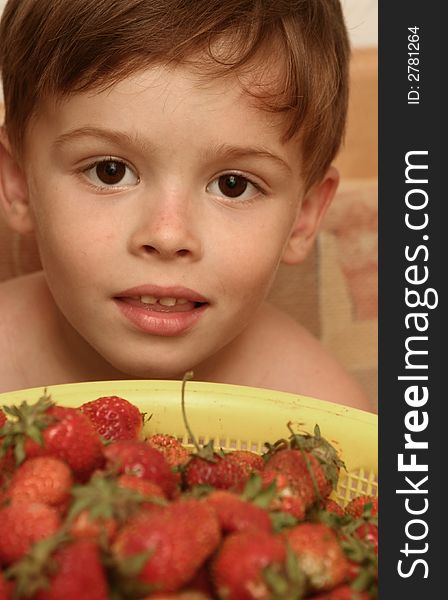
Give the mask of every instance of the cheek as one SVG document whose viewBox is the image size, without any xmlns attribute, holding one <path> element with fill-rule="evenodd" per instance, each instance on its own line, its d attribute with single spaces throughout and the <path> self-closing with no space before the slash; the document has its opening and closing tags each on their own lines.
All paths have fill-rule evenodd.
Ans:
<svg viewBox="0 0 448 600">
<path fill-rule="evenodd" d="M 33 209 L 36 236 L 43 265 L 47 269 L 57 270 L 60 277 L 68 276 L 73 277 L 78 273 L 83 276 L 93 270 L 100 273 L 104 271 L 105 265 L 113 259 L 113 254 L 119 242 L 119 228 L 99 214 L 95 214 L 92 210 L 83 210 L 76 201 L 59 191 L 47 193 L 43 190 L 39 190 L 39 194 L 31 198 Z"/>
<path fill-rule="evenodd" d="M 261 235 L 240 237 L 226 254 L 226 258 L 221 257 L 222 270 L 220 272 L 222 285 L 228 289 L 224 290 L 238 302 L 242 300 L 246 303 L 253 304 L 263 301 L 274 279 L 282 255 L 284 243 L 283 232 L 277 232 L 276 236 L 272 231 L 266 231 Z"/>
</svg>

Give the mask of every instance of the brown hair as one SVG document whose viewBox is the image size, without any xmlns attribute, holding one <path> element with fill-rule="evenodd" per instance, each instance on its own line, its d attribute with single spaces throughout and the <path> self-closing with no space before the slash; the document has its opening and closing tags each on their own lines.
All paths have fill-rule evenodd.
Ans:
<svg viewBox="0 0 448 600">
<path fill-rule="evenodd" d="M 303 157 L 303 175 L 308 187 L 321 178 L 339 149 L 344 131 L 347 106 L 349 45 L 339 0 L 8 0 L 0 25 L 0 55 L 5 101 L 5 125 L 14 151 L 19 154 L 23 147 L 25 131 L 41 100 L 46 97 L 62 97 L 78 91 L 106 87 L 144 68 L 154 64 L 187 63 L 194 65 L 207 76 L 219 76 L 232 71 L 240 74 L 276 61 L 276 79 L 269 91 L 260 84 L 258 91 L 247 90 L 259 99 L 265 109 L 285 114 L 285 140 L 299 135 Z"/>
</svg>

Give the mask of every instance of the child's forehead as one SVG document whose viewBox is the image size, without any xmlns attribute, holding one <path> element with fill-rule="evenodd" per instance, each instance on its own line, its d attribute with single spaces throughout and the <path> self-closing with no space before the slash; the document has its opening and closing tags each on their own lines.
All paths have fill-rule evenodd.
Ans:
<svg viewBox="0 0 448 600">
<path fill-rule="evenodd" d="M 160 108 L 159 114 L 168 120 L 177 112 L 184 111 L 186 117 L 204 125 L 207 121 L 219 118 L 223 124 L 228 117 L 227 127 L 231 129 L 234 124 L 229 120 L 240 120 L 250 127 L 263 130 L 282 144 L 284 143 L 285 121 L 284 116 L 278 112 L 267 110 L 260 99 L 260 90 L 270 93 L 269 86 L 273 84 L 266 72 L 264 77 L 258 76 L 263 68 L 244 73 L 228 72 L 224 74 L 212 76 L 189 64 L 169 65 L 156 64 L 148 66 L 117 81 L 111 80 L 99 86 L 80 92 L 74 92 L 61 96 L 51 96 L 46 98 L 38 112 L 52 120 L 65 119 L 64 127 L 69 125 L 70 120 L 78 121 L 89 115 L 101 120 L 108 117 L 119 120 L 124 114 L 137 107 L 141 114 L 150 116 L 155 104 Z M 114 109 L 117 113 L 107 115 Z M 295 145 L 299 146 L 298 140 L 294 140 Z"/>
</svg>

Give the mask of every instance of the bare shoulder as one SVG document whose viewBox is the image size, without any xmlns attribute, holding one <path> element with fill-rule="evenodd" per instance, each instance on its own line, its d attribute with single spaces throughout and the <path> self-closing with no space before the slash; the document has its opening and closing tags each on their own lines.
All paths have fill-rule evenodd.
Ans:
<svg viewBox="0 0 448 600">
<path fill-rule="evenodd" d="M 41 327 L 41 321 L 40 317 L 42 308 L 44 293 L 43 277 L 39 273 L 19 277 L 0 283 L 0 354 L 3 358 L 0 362 L 0 392 L 18 389 L 27 385 L 26 373 L 28 369 L 24 367 L 31 359 L 38 331 Z"/>
<path fill-rule="evenodd" d="M 269 305 L 265 305 L 263 309 L 263 332 L 257 346 L 261 349 L 261 362 L 266 364 L 263 386 L 288 392 L 306 395 L 370 411 L 372 409 L 369 401 L 360 387 L 352 377 L 342 366 L 322 345 L 317 339 L 295 320 L 279 310 Z"/>
<path fill-rule="evenodd" d="M 0 283 L 0 323 L 2 327 L 8 324 L 14 324 L 15 320 L 19 318 L 23 320 L 24 316 L 23 309 L 30 309 L 34 306 L 41 304 L 47 289 L 42 272 L 38 272 L 21 276 L 4 281 Z"/>
</svg>

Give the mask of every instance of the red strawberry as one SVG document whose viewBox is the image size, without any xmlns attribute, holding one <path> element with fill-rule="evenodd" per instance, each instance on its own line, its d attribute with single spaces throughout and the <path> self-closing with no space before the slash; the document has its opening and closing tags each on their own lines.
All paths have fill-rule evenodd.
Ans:
<svg viewBox="0 0 448 600">
<path fill-rule="evenodd" d="M 151 481 L 132 475 L 124 474 L 119 476 L 117 482 L 119 486 L 125 488 L 139 492 L 142 496 L 159 498 L 162 499 L 166 498 L 161 488 L 155 483 Z"/>
<path fill-rule="evenodd" d="M 229 490 L 240 492 L 242 491 L 248 479 L 247 469 L 237 462 L 228 459 L 228 455 L 221 455 L 217 453 L 213 453 L 209 458 L 204 458 L 199 455 L 192 455 L 184 470 L 184 481 L 188 490 L 197 485 L 207 485 L 216 489 Z"/>
<path fill-rule="evenodd" d="M 328 592 L 323 593 L 316 596 L 313 596 L 313 600 L 370 600 L 371 596 L 366 592 L 360 592 L 353 590 L 349 585 L 343 585 Z"/>
<path fill-rule="evenodd" d="M 89 418 L 98 434 L 105 439 L 113 441 L 138 439 L 142 429 L 143 422 L 142 415 L 137 407 L 125 399 L 117 396 L 107 396 L 85 403 L 80 406 L 80 410 Z"/>
<path fill-rule="evenodd" d="M 372 545 L 376 553 L 378 553 L 378 526 L 375 524 L 367 521 L 358 526 L 354 531 L 354 534 L 360 539 L 367 543 Z"/>
<path fill-rule="evenodd" d="M 51 560 L 54 566 L 55 574 L 51 576 L 48 589 L 40 589 L 35 596 L 35 600 L 78 600 L 83 597 L 89 600 L 105 600 L 109 598 L 105 574 L 100 559 L 100 555 L 97 545 L 90 541 L 84 540 L 79 540 L 61 547 L 54 555 Z"/>
<path fill-rule="evenodd" d="M 0 600 L 11 600 L 12 598 L 12 583 L 6 580 L 2 574 L 1 570 L 0 572 Z"/>
<path fill-rule="evenodd" d="M 104 448 L 104 454 L 107 460 L 107 464 L 109 468 L 114 469 L 119 473 L 130 474 L 150 481 L 156 484 L 160 487 L 167 498 L 172 498 L 177 492 L 178 479 L 172 470 L 161 452 L 151 447 L 143 441 L 125 440 L 110 444 Z"/>
<path fill-rule="evenodd" d="M 263 487 L 267 488 L 275 482 L 276 492 L 269 506 L 270 511 L 289 513 L 298 520 L 302 520 L 305 518 L 306 506 L 304 501 L 300 493 L 300 487 L 298 490 L 296 485 L 291 485 L 290 477 L 282 473 L 275 470 L 266 470 L 261 473 Z"/>
<path fill-rule="evenodd" d="M 0 408 L 0 428 L 2 428 L 5 424 L 7 419 L 5 413 Z M 0 434 L 1 436 L 1 432 Z"/>
<path fill-rule="evenodd" d="M 57 531 L 60 525 L 60 518 L 58 512 L 55 508 L 42 503 L 21 501 L 15 501 L 0 510 L 0 522 L 8 525 L 2 528 L 2 534 L 0 537 L 0 564 L 10 564 L 18 560 L 23 557 L 34 543 L 52 535 Z"/>
<path fill-rule="evenodd" d="M 319 499 L 327 498 L 332 489 L 331 484 L 325 475 L 323 470 L 319 462 L 313 455 L 290 449 L 283 449 L 274 453 L 266 462 L 263 476 L 265 480 L 275 476 L 280 475 L 280 479 L 286 478 L 288 487 L 290 491 L 290 495 L 299 496 L 303 502 L 305 509 L 306 510 Z M 287 486 L 282 485 L 282 489 Z"/>
<path fill-rule="evenodd" d="M 28 405 L 25 401 L 18 407 L 8 407 L 8 410 L 14 418 L 7 423 L 3 429 L 3 449 L 13 447 L 16 458 L 19 465 L 26 457 L 43 456 L 52 456 L 60 459 L 68 464 L 75 476 L 81 480 L 87 479 L 93 471 L 101 466 L 103 460 L 101 439 L 95 431 L 89 419 L 77 409 L 55 406 L 47 396 L 43 396 L 34 405 Z"/>
<path fill-rule="evenodd" d="M 184 464 L 186 463 L 189 457 L 189 453 L 186 448 L 182 445 L 180 441 L 173 436 L 165 434 L 155 434 L 147 438 L 146 443 L 150 446 L 157 449 L 163 454 L 169 465 L 173 467 Z"/>
<path fill-rule="evenodd" d="M 272 524 L 267 511 L 252 503 L 242 499 L 237 495 L 229 491 L 222 490 L 212 492 L 205 500 L 215 511 L 222 530 L 226 533 L 251 529 L 262 530 L 268 532 L 272 532 Z"/>
<path fill-rule="evenodd" d="M 289 422 L 288 427 L 292 431 L 288 442 L 280 440 L 273 445 L 267 444 L 269 451 L 265 456 L 266 460 L 265 470 L 281 473 L 288 478 L 291 490 L 294 495 L 298 494 L 302 498 L 306 510 L 317 501 L 321 501 L 328 497 L 337 484 L 340 468 L 344 466 L 335 449 L 326 439 L 321 436 L 319 426 L 315 426 L 314 435 L 307 434 L 295 434 Z"/>
<path fill-rule="evenodd" d="M 332 499 L 328 498 L 322 502 L 322 508 L 326 511 L 334 514 L 340 517 L 343 517 L 345 513 L 344 509 L 335 501 Z"/>
<path fill-rule="evenodd" d="M 361 495 L 354 498 L 349 502 L 345 508 L 346 515 L 347 514 L 357 518 L 364 516 L 364 510 L 370 516 L 376 516 L 378 513 L 378 498 L 370 495 Z"/>
<path fill-rule="evenodd" d="M 253 452 L 246 450 L 235 450 L 228 453 L 226 456 L 229 461 L 238 463 L 245 468 L 248 474 L 253 472 L 258 473 L 262 471 L 264 467 L 264 462 L 263 458 L 259 455 Z"/>
<path fill-rule="evenodd" d="M 212 578 L 219 598 L 226 598 L 226 600 L 265 600 L 274 597 L 270 582 L 271 578 L 266 575 L 267 570 L 280 577 L 284 569 L 284 562 L 286 558 L 286 545 L 280 536 L 265 532 L 252 530 L 234 533 L 226 536 L 217 555 L 212 561 L 211 570 Z M 297 597 L 291 594 L 291 598 Z"/>
<path fill-rule="evenodd" d="M 169 593 L 161 592 L 157 592 L 146 597 L 144 600 L 212 600 L 211 596 L 202 592 L 198 591 L 190 591 L 185 591 L 175 592 Z"/>
<path fill-rule="evenodd" d="M 339 533 L 339 537 L 344 551 L 348 559 L 348 569 L 346 581 L 350 583 L 359 591 L 371 592 L 372 597 L 376 597 L 376 592 L 378 577 L 378 558 L 377 553 L 372 544 L 366 543 L 359 538 L 356 533 L 356 529 L 351 533 L 354 527 L 360 527 L 356 520 L 344 526 L 343 526 Z"/>
<path fill-rule="evenodd" d="M 158 585 L 161 591 L 177 591 L 190 581 L 195 573 L 217 546 L 220 539 L 219 525 L 213 510 L 200 500 L 189 499 L 175 502 L 156 512 L 142 513 L 137 520 L 125 526 L 118 535 L 113 547 L 118 563 L 122 562 L 121 572 L 125 570 L 124 559 L 148 552 L 148 557 L 137 573 L 129 573 L 130 577 L 146 584 Z"/>
<path fill-rule="evenodd" d="M 94 542 L 103 539 L 109 542 L 115 537 L 118 528 L 116 520 L 112 518 L 108 519 L 100 516 L 93 518 L 89 512 L 86 510 L 81 512 L 74 518 L 69 530 L 70 535 L 77 539 L 87 539 Z"/>
<path fill-rule="evenodd" d="M 190 459 L 183 470 L 184 484 L 188 490 L 197 485 L 207 485 L 217 489 L 221 489 L 242 492 L 246 483 L 249 479 L 251 470 L 247 466 L 248 458 L 243 459 L 241 455 L 247 453 L 244 451 L 230 459 L 231 453 L 225 454 L 222 452 L 214 452 L 212 440 L 202 448 L 198 444 L 186 418 L 185 401 L 185 389 L 186 381 L 194 376 L 191 371 L 185 374 L 182 383 L 182 392 L 181 403 L 184 421 L 185 426 L 196 450 L 196 454 L 192 455 Z"/>
<path fill-rule="evenodd" d="M 21 500 L 31 502 L 40 502 L 57 507 L 61 507 L 65 505 L 69 499 L 70 495 L 70 491 L 73 484 L 73 476 L 68 466 L 60 460 L 49 456 L 27 459 L 16 471 L 11 480 L 8 492 L 9 497 L 14 500 Z"/>
<path fill-rule="evenodd" d="M 346 580 L 348 573 L 348 561 L 333 530 L 325 524 L 306 522 L 285 531 L 285 537 L 298 559 L 299 566 L 306 575 L 309 589 L 313 591 L 322 591 L 329 590 L 342 583 Z"/>
<path fill-rule="evenodd" d="M 133 489 L 116 479 L 97 472 L 87 484 L 74 486 L 72 490 L 73 500 L 67 518 L 71 534 L 79 538 L 98 538 L 103 536 L 110 541 L 118 529 L 150 502 L 146 501 L 141 491 Z M 155 491 L 159 490 L 161 495 L 160 489 L 149 481 L 139 480 L 151 486 L 151 497 L 155 498 Z M 160 499 L 159 504 L 165 502 Z"/>
<path fill-rule="evenodd" d="M 100 467 L 103 462 L 102 447 L 101 440 L 94 430 L 88 418 L 76 409 L 58 406 L 54 406 L 47 411 L 47 415 L 55 419 L 54 423 L 48 426 L 43 433 L 43 447 L 32 440 L 28 440 L 26 444 L 26 451 L 28 456 L 54 456 L 66 462 L 77 478 L 83 481 L 88 479 L 94 470 Z"/>
</svg>

